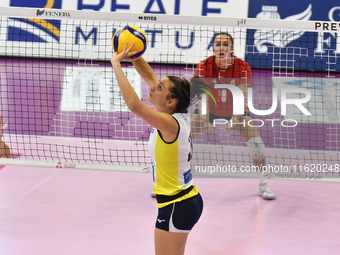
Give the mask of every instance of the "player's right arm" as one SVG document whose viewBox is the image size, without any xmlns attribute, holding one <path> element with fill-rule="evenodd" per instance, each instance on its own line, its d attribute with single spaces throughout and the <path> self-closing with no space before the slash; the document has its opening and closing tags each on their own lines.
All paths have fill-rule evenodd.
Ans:
<svg viewBox="0 0 340 255">
<path fill-rule="evenodd" d="M 158 80 L 155 74 L 149 64 L 141 57 L 139 58 L 132 61 L 132 62 L 135 68 L 140 75 L 148 85 L 151 88 L 156 85 L 157 85 L 159 81 Z"/>
</svg>

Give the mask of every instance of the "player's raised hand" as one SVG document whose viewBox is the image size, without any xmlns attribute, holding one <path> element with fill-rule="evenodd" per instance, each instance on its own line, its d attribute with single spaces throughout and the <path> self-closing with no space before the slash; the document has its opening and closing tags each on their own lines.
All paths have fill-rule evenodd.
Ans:
<svg viewBox="0 0 340 255">
<path fill-rule="evenodd" d="M 128 43 L 127 41 L 123 50 L 119 55 L 117 51 L 114 56 L 111 58 L 111 62 L 112 64 L 116 63 L 120 63 L 123 59 L 128 60 L 132 60 L 131 57 L 141 51 L 139 50 L 138 50 L 131 52 L 131 50 L 135 44 L 136 43 L 132 43 L 132 44 L 129 48 L 127 47 Z"/>
</svg>

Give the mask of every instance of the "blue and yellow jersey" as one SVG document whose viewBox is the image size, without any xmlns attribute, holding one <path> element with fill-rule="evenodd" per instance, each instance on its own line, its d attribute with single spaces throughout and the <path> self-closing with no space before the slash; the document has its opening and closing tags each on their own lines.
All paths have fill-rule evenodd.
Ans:
<svg viewBox="0 0 340 255">
<path fill-rule="evenodd" d="M 183 113 L 176 113 L 172 115 L 178 123 L 179 129 L 176 140 L 174 142 L 168 143 L 163 140 L 158 130 L 154 128 L 150 134 L 149 143 L 149 149 L 153 164 L 153 185 L 154 193 L 159 197 L 168 198 L 164 200 L 157 199 L 159 208 L 163 207 L 167 205 L 187 199 L 198 194 L 198 189 L 193 184 L 190 161 L 192 154 L 192 143 L 189 114 Z"/>
</svg>

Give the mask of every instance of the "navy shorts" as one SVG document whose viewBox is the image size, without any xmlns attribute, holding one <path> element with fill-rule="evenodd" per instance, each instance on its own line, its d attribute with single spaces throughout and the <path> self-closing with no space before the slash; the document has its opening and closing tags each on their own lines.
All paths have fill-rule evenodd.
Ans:
<svg viewBox="0 0 340 255">
<path fill-rule="evenodd" d="M 174 203 L 164 207 L 158 209 L 158 214 L 156 222 L 155 227 L 169 232 L 188 233 L 198 221 L 202 213 L 203 209 L 203 201 L 201 196 L 202 195 L 198 194 L 191 198 Z"/>
</svg>

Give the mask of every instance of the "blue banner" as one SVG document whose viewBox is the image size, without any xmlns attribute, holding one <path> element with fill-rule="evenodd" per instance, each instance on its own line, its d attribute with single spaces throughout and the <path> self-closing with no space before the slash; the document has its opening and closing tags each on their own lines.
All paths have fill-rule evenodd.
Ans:
<svg viewBox="0 0 340 255">
<path fill-rule="evenodd" d="M 280 30 L 268 29 L 248 30 L 247 39 L 246 59 L 253 68 L 268 69 L 283 69 L 288 72 L 292 70 L 309 71 L 323 71 L 331 74 L 340 71 L 340 62 L 339 58 L 340 50 L 340 34 L 332 31 L 332 27 L 327 26 L 320 22 L 320 26 L 323 27 L 323 32 L 317 32 L 295 31 L 283 28 Z M 297 1 L 249 0 L 249 18 L 299 20 L 309 20 L 330 21 L 335 27 L 339 27 L 340 15 L 340 6 L 336 6 L 336 1 L 331 1 L 303 0 Z"/>
</svg>

